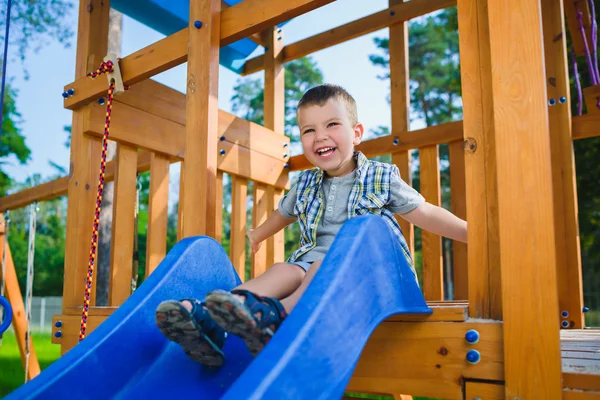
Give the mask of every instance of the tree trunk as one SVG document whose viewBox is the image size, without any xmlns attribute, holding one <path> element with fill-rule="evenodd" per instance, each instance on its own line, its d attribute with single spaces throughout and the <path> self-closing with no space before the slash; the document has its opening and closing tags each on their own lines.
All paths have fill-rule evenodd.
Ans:
<svg viewBox="0 0 600 400">
<path fill-rule="evenodd" d="M 105 182 L 104 187 L 102 201 L 102 207 L 100 217 L 99 232 L 98 255 L 96 286 L 96 305 L 101 306 L 108 306 L 108 295 L 110 271 L 110 258 L 111 251 L 110 246 L 112 229 L 113 211 L 113 201 L 114 189 L 113 182 Z M 113 53 L 120 57 L 122 39 L 122 14 L 112 8 L 110 11 L 109 30 L 108 52 Z M 116 149 L 116 143 L 110 140 L 107 147 L 107 161 L 115 159 Z"/>
</svg>

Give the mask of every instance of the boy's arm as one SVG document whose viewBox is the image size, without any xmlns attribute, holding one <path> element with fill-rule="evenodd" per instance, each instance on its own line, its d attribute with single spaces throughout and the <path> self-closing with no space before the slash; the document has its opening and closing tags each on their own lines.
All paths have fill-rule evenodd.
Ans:
<svg viewBox="0 0 600 400">
<path fill-rule="evenodd" d="M 253 253 L 256 253 L 259 249 L 263 241 L 286 227 L 297 220 L 297 218 L 285 218 L 278 209 L 275 209 L 269 216 L 265 222 L 254 229 L 249 230 L 247 233 Z"/>
<path fill-rule="evenodd" d="M 427 202 L 423 202 L 415 209 L 405 214 L 400 214 L 404 219 L 420 228 L 445 237 L 467 243 L 467 222 L 457 217 L 445 209 L 431 204 Z"/>
</svg>

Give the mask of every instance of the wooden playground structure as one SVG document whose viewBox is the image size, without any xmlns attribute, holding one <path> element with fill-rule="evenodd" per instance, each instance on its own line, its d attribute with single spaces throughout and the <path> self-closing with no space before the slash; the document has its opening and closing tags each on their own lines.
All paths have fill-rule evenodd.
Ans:
<svg viewBox="0 0 600 400">
<path fill-rule="evenodd" d="M 468 246 L 454 242 L 454 301 L 445 301 L 441 237 L 422 231 L 423 294 L 434 311 L 431 316 L 392 317 L 375 329 L 351 378 L 347 392 L 389 394 L 401 399 L 408 395 L 455 399 L 600 399 L 600 330 L 585 329 L 573 141 L 600 135 L 600 84 L 584 89 L 587 114 L 571 117 L 567 41 L 568 27 L 576 53 L 582 56 L 592 36 L 592 15 L 585 0 L 389 0 L 389 8 L 287 46 L 279 24 L 325 5 L 334 0 L 247 0 L 223 9 L 220 0 L 191 1 L 189 27 L 119 60 L 122 81 L 130 88 L 114 97 L 109 138 L 117 143 L 117 158 L 106 166 L 106 181 L 115 181 L 109 306 L 95 307 L 93 286 L 87 328 L 92 331 L 131 295 L 136 174 L 151 171 L 146 275 L 151 274 L 166 254 L 169 165 L 181 162 L 177 239 L 204 234 L 222 240 L 223 173 L 232 176 L 230 259 L 242 278 L 244 274 L 247 189 L 253 181 L 253 225 L 264 221 L 290 184 L 288 173 L 310 167 L 304 155 L 289 155 L 289 139 L 284 134 L 284 63 L 389 26 L 392 134 L 363 142 L 358 148 L 368 156 L 391 154 L 404 179 L 410 182 L 411 150 L 419 150 L 421 193 L 431 204 L 441 204 L 439 145 L 449 143 L 452 211 L 469 222 Z M 73 112 L 70 175 L 0 199 L 1 212 L 68 195 L 63 314 L 53 316 L 53 340 L 65 353 L 78 342 L 88 262 L 106 106 L 97 101 L 106 96 L 107 80 L 102 76 L 92 80 L 86 74 L 97 69 L 107 54 L 110 0 L 80 0 L 75 82 L 65 85 L 64 106 Z M 409 130 L 408 20 L 451 6 L 458 6 L 463 109 L 464 120 L 413 131 Z M 246 61 L 244 74 L 265 70 L 264 126 L 251 123 L 218 109 L 219 48 L 249 36 L 266 48 L 265 55 Z M 23 351 L 26 319 L 10 253 L 7 249 L 7 296 L 15 311 L 13 323 Z M 262 273 L 267 266 L 284 259 L 283 231 L 252 257 L 252 276 Z M 184 94 L 153 81 L 150 77 L 187 61 L 187 90 Z M 29 378 L 40 373 L 34 349 L 30 344 Z M 405 236 L 414 252 L 414 228 L 400 219 Z M 579 34 L 577 10 L 583 12 L 584 38 Z M 480 335 L 476 344 L 464 335 L 473 328 Z"/>
</svg>

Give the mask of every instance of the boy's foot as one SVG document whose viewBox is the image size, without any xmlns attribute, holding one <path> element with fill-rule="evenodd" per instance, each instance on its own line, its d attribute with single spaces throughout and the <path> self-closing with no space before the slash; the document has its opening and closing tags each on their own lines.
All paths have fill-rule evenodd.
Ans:
<svg viewBox="0 0 600 400">
<path fill-rule="evenodd" d="M 186 299 L 181 301 L 171 300 L 162 302 L 156 309 L 156 325 L 167 338 L 179 344 L 190 358 L 199 363 L 212 367 L 221 367 L 224 361 L 224 354 L 222 350 L 226 337 L 226 333 L 211 317 L 199 300 L 191 299 Z M 191 312 L 181 303 L 187 300 L 191 305 Z"/>
<path fill-rule="evenodd" d="M 257 355 L 269 341 L 277 330 L 287 315 L 286 311 L 279 301 L 273 298 L 261 297 L 245 290 L 234 290 L 230 292 L 219 290 L 215 290 L 207 295 L 205 303 L 211 316 L 225 330 L 242 338 L 245 342 L 253 356 Z M 239 296 L 244 297 L 242 301 Z"/>
</svg>

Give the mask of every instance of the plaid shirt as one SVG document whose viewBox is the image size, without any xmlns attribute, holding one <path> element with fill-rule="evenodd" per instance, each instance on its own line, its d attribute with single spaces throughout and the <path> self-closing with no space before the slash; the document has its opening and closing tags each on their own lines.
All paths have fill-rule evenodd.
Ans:
<svg viewBox="0 0 600 400">
<path fill-rule="evenodd" d="M 389 226 L 400 243 L 404 256 L 416 276 L 414 265 L 409 249 L 400 227 L 391 211 L 385 208 L 390 199 L 390 183 L 392 172 L 397 169 L 395 165 L 369 160 L 365 155 L 358 151 L 353 154 L 357 162 L 356 176 L 348 200 L 348 219 L 358 215 L 374 214 L 380 215 Z M 300 175 L 296 186 L 297 196 L 294 212 L 298 217 L 301 232 L 300 247 L 289 257 L 288 261 L 293 262 L 316 246 L 317 236 L 317 230 L 323 214 L 324 205 L 321 187 L 323 179 L 323 170 L 316 168 L 305 171 Z"/>
</svg>

